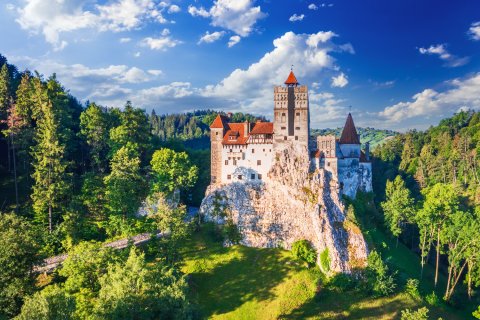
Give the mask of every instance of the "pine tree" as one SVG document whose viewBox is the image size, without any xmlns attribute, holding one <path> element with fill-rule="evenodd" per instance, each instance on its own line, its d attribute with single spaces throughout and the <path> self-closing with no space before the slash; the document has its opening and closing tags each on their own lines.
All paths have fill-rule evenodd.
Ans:
<svg viewBox="0 0 480 320">
<path fill-rule="evenodd" d="M 99 106 L 92 102 L 82 113 L 80 116 L 80 132 L 85 138 L 87 143 L 90 148 L 92 166 L 94 171 L 105 172 L 107 168 L 106 167 L 105 161 L 108 152 L 109 124 L 108 118 L 106 112 Z"/>
<path fill-rule="evenodd" d="M 35 131 L 35 138 L 36 145 L 32 148 L 32 152 L 34 172 L 32 176 L 34 180 L 33 192 L 31 196 L 33 201 L 33 207 L 38 221 L 44 223 L 47 219 L 49 232 L 52 232 L 54 223 L 58 222 L 62 203 L 68 191 L 69 186 L 66 182 L 66 172 L 67 164 L 64 159 L 65 145 L 61 143 L 60 136 L 60 127 L 58 116 L 52 103 L 47 97 L 40 81 L 36 81 L 36 93 L 41 96 L 38 98 L 41 103 L 41 115 L 37 122 L 37 127 Z"/>
</svg>

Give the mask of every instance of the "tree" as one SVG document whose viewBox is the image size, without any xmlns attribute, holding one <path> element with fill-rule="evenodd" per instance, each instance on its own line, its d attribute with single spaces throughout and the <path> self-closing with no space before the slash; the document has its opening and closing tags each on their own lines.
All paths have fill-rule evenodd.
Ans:
<svg viewBox="0 0 480 320">
<path fill-rule="evenodd" d="M 296 258 L 305 262 L 310 266 L 314 265 L 316 262 L 317 258 L 317 254 L 311 243 L 306 240 L 298 240 L 292 244 L 292 253 Z"/>
<path fill-rule="evenodd" d="M 90 148 L 92 166 L 95 171 L 104 172 L 106 171 L 105 159 L 106 159 L 108 152 L 108 144 L 110 125 L 107 113 L 99 106 L 92 102 L 80 115 L 80 121 L 81 135 L 85 138 L 87 143 Z"/>
<path fill-rule="evenodd" d="M 394 181 L 388 180 L 386 184 L 386 200 L 381 203 L 385 216 L 385 222 L 394 236 L 397 237 L 397 246 L 398 244 L 398 238 L 402 231 L 403 225 L 412 221 L 415 213 L 414 208 L 414 201 L 401 176 L 397 176 Z"/>
<path fill-rule="evenodd" d="M 154 174 L 153 181 L 153 191 L 156 192 L 172 193 L 175 189 L 185 189 L 194 185 L 198 176 L 198 168 L 194 165 L 192 165 L 186 152 L 176 152 L 167 148 L 163 148 L 154 152 L 151 162 L 152 170 Z"/>
<path fill-rule="evenodd" d="M 185 206 L 179 205 L 174 201 L 167 199 L 163 193 L 156 193 L 147 198 L 147 213 L 149 218 L 153 219 L 158 230 L 162 232 L 163 235 L 159 241 L 160 241 L 167 262 L 170 263 L 177 261 L 179 242 L 188 235 L 188 224 L 186 220 L 187 211 Z"/>
<path fill-rule="evenodd" d="M 35 232 L 33 227 L 24 219 L 12 214 L 0 214 L 0 318 L 17 314 L 24 297 L 34 290 L 35 278 L 33 268 L 40 260 L 38 253 L 39 249 L 38 240 L 38 236 Z"/>
<path fill-rule="evenodd" d="M 472 314 L 475 318 L 480 319 L 480 305 L 477 310 L 472 313 Z"/>
<path fill-rule="evenodd" d="M 163 267 L 158 264 L 146 265 L 144 254 L 139 254 L 135 248 L 131 248 L 129 256 L 125 264 L 118 264 L 110 266 L 106 275 L 100 281 L 101 285 L 95 311 L 95 318 L 102 319 L 187 319 L 191 317 L 191 309 L 186 297 L 187 284 L 184 278 L 175 269 Z"/>
<path fill-rule="evenodd" d="M 37 126 L 35 134 L 35 140 L 36 144 L 32 150 L 34 172 L 32 176 L 35 182 L 32 195 L 33 205 L 37 220 L 42 223 L 48 220 L 48 231 L 52 232 L 54 223 L 58 222 L 58 214 L 61 209 L 61 204 L 68 192 L 69 186 L 66 182 L 66 172 L 67 164 L 64 158 L 65 147 L 60 140 L 60 134 L 59 121 L 52 104 L 50 100 L 46 100 L 41 107 L 42 111 L 41 117 L 37 122 Z"/>
<path fill-rule="evenodd" d="M 0 70 L 0 120 L 2 120 L 6 119 L 7 111 L 9 107 L 10 103 L 11 95 L 11 79 L 9 71 L 6 63 L 4 64 L 3 64 Z"/>
<path fill-rule="evenodd" d="M 106 207 L 112 214 L 121 215 L 125 218 L 135 214 L 140 205 L 142 198 L 144 189 L 144 180 L 140 172 L 140 159 L 135 149 L 132 146 L 128 145 L 122 147 L 116 152 L 111 161 L 111 173 L 105 177 L 104 181 L 106 188 L 105 194 L 106 200 Z"/>
<path fill-rule="evenodd" d="M 401 313 L 401 320 L 428 320 L 428 312 L 429 312 L 428 308 L 424 307 L 422 307 L 415 311 L 408 309 L 402 310 Z"/>
<path fill-rule="evenodd" d="M 45 320 L 63 320 L 72 319 L 73 312 L 75 311 L 75 301 L 73 297 L 69 295 L 58 285 L 50 285 L 41 291 L 36 293 L 32 297 L 28 297 L 22 307 L 20 315 L 14 319 L 21 320 L 28 320 L 32 319 Z"/>
<path fill-rule="evenodd" d="M 428 248 L 422 247 L 422 256 L 426 256 L 423 251 L 430 248 L 429 247 L 432 242 L 432 236 L 436 235 L 436 260 L 435 287 L 438 282 L 439 259 L 442 245 L 441 240 L 442 233 L 445 227 L 450 221 L 452 217 L 458 210 L 459 198 L 453 186 L 449 184 L 438 183 L 425 191 L 425 200 L 422 208 L 417 215 L 417 219 L 423 243 L 428 241 L 429 245 Z M 422 270 L 423 268 L 424 261 L 422 258 Z M 426 240 L 428 235 L 430 239 Z"/>
</svg>

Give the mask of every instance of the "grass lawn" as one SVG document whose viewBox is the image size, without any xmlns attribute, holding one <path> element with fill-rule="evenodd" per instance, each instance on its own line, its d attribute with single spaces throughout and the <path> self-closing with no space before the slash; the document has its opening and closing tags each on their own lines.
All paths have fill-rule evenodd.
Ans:
<svg viewBox="0 0 480 320">
<path fill-rule="evenodd" d="M 192 301 L 198 304 L 202 317 L 210 319 L 399 319 L 401 310 L 407 308 L 419 308 L 423 302 L 404 293 L 400 293 L 384 298 L 371 298 L 357 292 L 340 292 L 323 288 L 324 277 L 317 268 L 308 269 L 293 259 L 289 251 L 278 249 L 262 249 L 239 246 L 224 248 L 220 243 L 212 241 L 207 231 L 202 229 L 191 237 L 182 249 L 185 260 L 181 269 L 189 276 Z M 433 320 L 440 316 L 444 319 L 469 319 L 464 316 L 456 316 L 451 309 L 430 307 L 430 313 Z M 403 251 L 407 259 L 413 258 Z M 415 258 L 416 256 L 405 248 Z"/>
</svg>

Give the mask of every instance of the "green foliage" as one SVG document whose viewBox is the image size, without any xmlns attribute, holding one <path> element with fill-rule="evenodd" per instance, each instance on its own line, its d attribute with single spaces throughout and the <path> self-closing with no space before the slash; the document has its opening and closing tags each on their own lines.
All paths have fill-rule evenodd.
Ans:
<svg viewBox="0 0 480 320">
<path fill-rule="evenodd" d="M 291 250 L 294 257 L 307 263 L 307 265 L 312 266 L 316 263 L 317 255 L 317 254 L 315 250 L 311 244 L 306 240 L 298 240 L 292 244 L 292 248 Z"/>
<path fill-rule="evenodd" d="M 101 174 L 97 174 L 93 173 L 86 173 L 83 180 L 80 197 L 83 204 L 92 218 L 96 221 L 103 221 L 106 219 L 105 200 L 105 191 L 104 178 Z"/>
<path fill-rule="evenodd" d="M 41 260 L 38 254 L 39 247 L 38 242 L 38 236 L 35 232 L 33 227 L 24 219 L 11 214 L 0 214 L 0 318 L 15 315 L 20 308 L 23 298 L 34 290 L 34 279 L 33 266 Z"/>
<path fill-rule="evenodd" d="M 434 306 L 439 306 L 440 304 L 440 300 L 436 293 L 433 290 L 431 293 L 426 295 L 425 298 L 425 300 L 429 305 Z"/>
<path fill-rule="evenodd" d="M 51 320 L 72 319 L 72 315 L 75 309 L 75 299 L 69 295 L 58 285 L 50 285 L 41 291 L 36 293 L 32 297 L 28 297 L 22 307 L 21 312 L 15 319 L 18 320 L 28 320 L 32 319 L 45 320 Z"/>
<path fill-rule="evenodd" d="M 419 283 L 420 283 L 418 279 L 415 279 L 409 278 L 406 283 L 405 288 L 405 292 L 406 292 L 411 296 L 414 298 L 419 298 L 420 296 L 419 287 Z"/>
<path fill-rule="evenodd" d="M 475 311 L 471 314 L 475 317 L 475 318 L 480 319 L 480 305 L 479 308 Z"/>
<path fill-rule="evenodd" d="M 415 212 L 414 201 L 410 194 L 409 190 L 406 186 L 401 176 L 397 176 L 394 181 L 387 181 L 386 188 L 386 200 L 381 205 L 385 215 L 385 222 L 394 236 L 397 237 L 401 234 L 403 225 L 413 221 Z"/>
<path fill-rule="evenodd" d="M 372 292 L 375 296 L 387 296 L 391 294 L 395 291 L 396 285 L 394 275 L 389 270 L 388 266 L 383 261 L 377 251 L 372 250 L 368 256 L 368 264 L 366 272 L 367 282 Z"/>
<path fill-rule="evenodd" d="M 408 309 L 406 309 L 401 311 L 401 320 L 428 320 L 428 315 L 429 311 L 427 307 L 422 307 L 415 311 Z"/>
<path fill-rule="evenodd" d="M 140 205 L 145 188 L 144 178 L 140 173 L 140 159 L 137 152 L 129 145 L 120 147 L 111 160 L 111 173 L 103 179 L 106 187 L 105 193 L 106 201 L 106 206 L 111 213 L 117 215 L 121 215 L 126 218 L 133 216 Z"/>
<path fill-rule="evenodd" d="M 356 225 L 358 225 L 358 222 L 356 218 L 355 209 L 353 205 L 351 204 L 349 204 L 347 209 L 346 218 L 347 220 L 355 224 Z"/>
<path fill-rule="evenodd" d="M 192 165 L 186 152 L 176 152 L 167 148 L 163 148 L 154 152 L 151 162 L 151 167 L 154 174 L 153 191 L 156 192 L 163 192 L 170 193 L 177 189 L 183 189 L 191 187 L 195 184 L 198 176 L 198 168 L 194 165 Z"/>
<path fill-rule="evenodd" d="M 224 240 L 228 241 L 232 244 L 238 244 L 242 240 L 242 236 L 238 229 L 237 225 L 235 225 L 232 219 L 228 218 L 225 223 L 222 227 L 222 232 Z"/>
<path fill-rule="evenodd" d="M 330 271 L 330 266 L 331 262 L 330 260 L 328 248 L 324 250 L 323 250 L 320 255 L 320 267 L 323 273 L 328 274 Z"/>
</svg>

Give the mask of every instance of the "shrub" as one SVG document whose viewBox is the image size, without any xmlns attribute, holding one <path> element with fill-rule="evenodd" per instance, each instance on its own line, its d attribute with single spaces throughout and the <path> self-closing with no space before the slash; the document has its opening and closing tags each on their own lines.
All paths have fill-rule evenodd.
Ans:
<svg viewBox="0 0 480 320">
<path fill-rule="evenodd" d="M 472 313 L 472 314 L 475 318 L 480 319 L 480 305 L 477 310 Z"/>
<path fill-rule="evenodd" d="M 342 273 L 339 273 L 329 279 L 328 284 L 327 282 L 327 287 L 338 290 L 340 292 L 344 292 L 351 291 L 357 289 L 358 289 L 358 280 L 353 277 L 350 275 Z"/>
<path fill-rule="evenodd" d="M 433 290 L 432 293 L 427 295 L 425 298 L 425 300 L 429 305 L 434 306 L 438 306 L 440 304 L 440 300 L 437 295 Z"/>
<path fill-rule="evenodd" d="M 418 288 L 419 286 L 419 280 L 417 279 L 410 279 L 412 278 L 408 279 L 405 287 L 405 291 L 411 296 L 415 298 L 416 298 L 420 297 L 420 293 Z"/>
<path fill-rule="evenodd" d="M 320 267 L 323 273 L 327 274 L 330 270 L 330 265 L 331 261 L 330 261 L 328 248 L 327 247 L 320 255 Z"/>
<path fill-rule="evenodd" d="M 377 251 L 372 251 L 368 257 L 368 264 L 366 272 L 367 285 L 375 296 L 387 296 L 393 293 L 396 287 L 394 276 L 389 270 L 388 266 L 384 263 Z"/>
<path fill-rule="evenodd" d="M 231 219 L 227 219 L 227 220 L 225 224 L 222 228 L 222 233 L 224 240 L 229 242 L 232 244 L 237 244 L 241 241 L 242 237 L 237 227 Z"/>
<path fill-rule="evenodd" d="M 296 258 L 305 262 L 310 266 L 314 265 L 316 261 L 317 255 L 315 250 L 310 243 L 306 240 L 301 240 L 294 242 L 292 246 L 292 252 L 293 254 Z"/>
<path fill-rule="evenodd" d="M 417 311 L 413 311 L 409 309 L 403 310 L 401 312 L 401 320 L 428 320 L 428 314 L 429 310 L 425 307 L 421 307 Z"/>
</svg>

